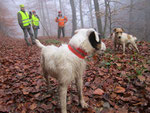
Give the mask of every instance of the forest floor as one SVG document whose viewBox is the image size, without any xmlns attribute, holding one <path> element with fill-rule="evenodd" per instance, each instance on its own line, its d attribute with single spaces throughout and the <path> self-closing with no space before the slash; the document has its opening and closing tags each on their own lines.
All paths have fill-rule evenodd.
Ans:
<svg viewBox="0 0 150 113">
<path fill-rule="evenodd" d="M 135 53 L 131 51 L 127 51 L 125 55 L 123 55 L 121 50 L 115 53 L 112 49 L 113 46 L 111 40 L 106 39 L 102 41 L 104 41 L 107 47 L 107 50 L 103 56 L 100 56 L 94 60 L 91 58 L 86 59 L 87 61 L 87 66 L 86 71 L 83 76 L 84 84 L 83 90 L 84 94 L 85 101 L 89 104 L 89 108 L 85 109 L 82 109 L 78 101 L 78 95 L 77 90 L 74 83 L 68 87 L 67 102 L 67 107 L 68 113 L 150 113 L 150 43 L 142 41 L 138 42 L 138 47 L 141 53 Z M 60 113 L 60 104 L 58 94 L 58 83 L 55 79 L 51 78 L 50 80 L 51 86 L 48 90 L 45 82 L 41 73 L 40 64 L 40 49 L 35 46 L 37 45 L 30 46 L 26 46 L 24 39 L 9 38 L 5 37 L 0 37 L 0 112 L 7 113 Z M 53 37 L 50 39 L 41 37 L 40 39 L 43 43 L 47 45 L 52 43 L 58 46 L 63 42 L 68 42 L 69 38 L 57 40 Z"/>
</svg>

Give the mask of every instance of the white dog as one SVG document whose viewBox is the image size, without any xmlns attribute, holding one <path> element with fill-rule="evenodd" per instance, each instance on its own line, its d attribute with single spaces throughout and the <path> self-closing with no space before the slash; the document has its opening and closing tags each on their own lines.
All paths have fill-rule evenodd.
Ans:
<svg viewBox="0 0 150 113">
<path fill-rule="evenodd" d="M 101 42 L 100 38 L 99 38 L 98 34 L 95 30 L 91 28 L 92 29 L 80 29 L 75 31 L 75 35 L 70 40 L 68 45 L 66 44 L 63 45 L 59 47 L 57 47 L 53 45 L 49 46 L 45 46 L 38 41 L 40 40 L 36 40 L 36 43 L 38 47 L 42 49 L 41 54 L 41 65 L 45 79 L 49 85 L 48 77 L 49 75 L 57 79 L 59 83 L 60 96 L 61 108 L 61 112 L 63 113 L 67 113 L 66 102 L 67 89 L 69 84 L 74 80 L 76 81 L 80 97 L 80 103 L 83 108 L 89 107 L 88 106 L 88 104 L 84 101 L 82 89 L 83 85 L 82 76 L 86 68 L 86 63 L 84 59 L 86 55 L 87 56 L 90 55 L 97 51 L 102 50 L 103 52 L 106 48 L 105 44 Z"/>
<path fill-rule="evenodd" d="M 111 37 L 113 41 L 114 45 L 114 49 L 116 49 L 118 45 L 118 50 L 121 44 L 123 47 L 123 53 L 125 53 L 125 48 L 126 44 L 128 48 L 130 44 L 131 46 L 132 44 L 132 48 L 133 46 L 137 51 L 138 53 L 139 51 L 137 47 L 136 42 L 137 38 L 134 36 L 130 35 L 126 33 L 123 32 L 125 31 L 121 28 L 115 28 L 113 34 L 112 32 Z"/>
</svg>

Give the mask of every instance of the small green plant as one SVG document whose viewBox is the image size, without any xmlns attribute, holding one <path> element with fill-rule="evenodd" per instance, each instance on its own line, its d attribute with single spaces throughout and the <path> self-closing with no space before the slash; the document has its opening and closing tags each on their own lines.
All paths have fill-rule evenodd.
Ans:
<svg viewBox="0 0 150 113">
<path fill-rule="evenodd" d="M 131 61 L 133 61 L 133 56 L 131 56 Z"/>
<path fill-rule="evenodd" d="M 115 57 L 114 59 L 115 61 L 119 60 L 119 57 Z"/>
<path fill-rule="evenodd" d="M 112 49 L 108 48 L 107 48 L 105 52 L 108 53 L 112 53 Z"/>
<path fill-rule="evenodd" d="M 142 75 L 143 70 L 141 70 L 137 69 L 136 72 L 138 76 L 141 75 Z"/>
<path fill-rule="evenodd" d="M 147 64 L 150 64 L 150 60 L 149 61 L 148 59 Z"/>
<path fill-rule="evenodd" d="M 146 71 L 148 70 L 144 67 L 140 67 L 142 68 L 137 68 L 136 71 L 137 76 L 142 75 L 144 71 Z"/>
<path fill-rule="evenodd" d="M 132 81 L 130 80 L 133 79 L 137 77 L 137 75 L 135 73 L 134 75 L 130 74 L 131 75 L 127 75 L 128 79 L 128 81 Z"/>
<path fill-rule="evenodd" d="M 117 69 L 120 70 L 121 70 L 122 67 L 121 66 L 117 66 Z"/>
<path fill-rule="evenodd" d="M 109 67 L 111 64 L 110 62 L 106 62 L 105 65 Z"/>
</svg>

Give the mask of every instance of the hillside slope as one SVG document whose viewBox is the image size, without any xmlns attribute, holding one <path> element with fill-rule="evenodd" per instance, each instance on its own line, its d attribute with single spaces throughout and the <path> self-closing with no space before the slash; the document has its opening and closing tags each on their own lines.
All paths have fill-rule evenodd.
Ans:
<svg viewBox="0 0 150 113">
<path fill-rule="evenodd" d="M 68 95 L 67 104 L 68 113 L 99 113 L 101 110 L 101 113 L 140 113 L 150 113 L 150 43 L 144 42 L 139 42 L 138 45 L 140 52 L 139 54 L 128 51 L 126 55 L 122 55 L 121 51 L 116 52 L 116 53 L 112 51 L 112 44 L 110 40 L 104 40 L 107 46 L 107 50 L 105 54 L 94 59 L 95 61 L 91 58 L 87 59 L 87 68 L 85 74 L 83 75 L 84 79 L 84 87 L 83 89 L 86 102 L 91 106 L 87 109 L 82 109 L 78 102 L 78 94 L 76 88 L 74 84 L 70 85 L 68 91 Z M 60 111 L 59 101 L 57 92 L 58 88 L 58 84 L 56 80 L 51 78 L 50 81 L 51 85 L 48 90 L 40 71 L 40 50 L 35 45 L 33 46 L 27 47 L 24 40 L 22 39 L 9 38 L 5 37 L 0 37 L 0 112 L 26 113 L 59 113 Z M 39 39 L 45 44 L 53 43 L 59 46 L 61 41 L 45 38 Z M 67 39 L 63 39 L 64 42 L 68 41 L 68 37 Z"/>
</svg>

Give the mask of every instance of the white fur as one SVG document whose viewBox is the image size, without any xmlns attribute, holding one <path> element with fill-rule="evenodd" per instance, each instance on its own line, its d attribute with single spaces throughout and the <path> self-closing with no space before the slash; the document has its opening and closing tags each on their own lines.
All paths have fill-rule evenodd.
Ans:
<svg viewBox="0 0 150 113">
<path fill-rule="evenodd" d="M 101 51 L 105 51 L 106 50 L 106 46 L 101 40 Z"/>
<path fill-rule="evenodd" d="M 119 41 L 123 46 L 123 53 L 125 53 L 125 47 L 127 44 L 131 44 L 137 51 L 138 53 L 139 51 L 135 42 L 136 42 L 137 38 L 133 36 L 126 33 L 122 33 L 121 38 L 120 37 Z M 130 37 L 131 38 L 128 38 L 128 34 Z"/>
<path fill-rule="evenodd" d="M 136 42 L 137 38 L 135 36 L 131 35 L 128 34 L 123 32 L 124 33 L 119 34 L 118 37 L 116 38 L 115 34 L 114 32 L 111 36 L 113 42 L 115 43 L 115 42 L 120 45 L 120 44 L 123 45 L 123 53 L 125 53 L 125 46 L 128 45 L 126 46 L 132 45 L 137 51 L 138 53 L 139 51 L 137 47 Z M 127 37 L 130 36 L 130 38 Z M 121 37 L 121 38 L 117 38 L 119 37 Z M 114 47 L 114 49 L 115 49 L 115 48 Z"/>
<path fill-rule="evenodd" d="M 106 49 L 106 47 L 105 42 L 104 44 L 101 40 L 101 50 L 96 52 L 99 54 L 103 54 Z"/>
<path fill-rule="evenodd" d="M 80 96 L 80 101 L 82 108 L 87 107 L 87 105 L 84 100 L 82 90 L 82 84 L 83 84 L 82 80 L 82 76 L 86 68 L 86 64 L 85 60 L 78 57 L 68 49 L 68 45 L 66 44 L 63 45 L 59 47 L 57 47 L 53 45 L 49 46 L 45 46 L 42 44 L 37 40 L 36 39 L 36 43 L 38 47 L 42 49 L 41 52 L 41 64 L 43 71 L 44 76 L 47 80 L 48 83 L 48 77 L 49 75 L 57 79 L 60 85 L 60 94 L 61 108 L 61 112 L 63 113 L 67 113 L 66 102 L 67 88 L 71 81 L 76 80 Z M 81 29 L 75 31 L 75 35 L 73 36 L 69 42 L 69 44 L 77 48 L 81 48 L 82 49 L 88 53 L 89 56 L 91 54 L 96 51 L 95 50 L 91 45 L 88 38 L 89 34 L 93 31 L 95 32 L 96 37 L 96 41 L 100 42 L 99 41 L 98 33 L 93 29 Z M 106 47 L 104 43 L 102 41 L 101 45 L 101 49 L 99 49 L 103 51 L 106 50 Z"/>
<path fill-rule="evenodd" d="M 99 42 L 99 38 L 98 34 L 95 30 L 91 28 L 92 29 L 79 29 L 75 31 L 76 34 L 72 37 L 69 43 L 70 44 L 77 48 L 79 47 L 84 50 L 88 53 L 90 54 L 91 53 L 95 50 L 91 45 L 89 41 L 87 36 L 90 36 L 88 35 L 92 32 L 90 31 L 95 31 L 96 37 L 97 42 Z"/>
<path fill-rule="evenodd" d="M 124 44 L 123 43 L 127 44 L 128 43 L 132 43 L 136 41 L 137 39 L 137 38 L 133 36 L 126 33 L 123 33 L 119 36 L 121 36 L 120 41 L 120 43 Z M 128 34 L 131 38 L 132 39 L 128 39 Z"/>
<path fill-rule="evenodd" d="M 115 33 L 111 33 L 113 34 L 110 34 L 110 37 L 114 43 L 115 39 Z"/>
</svg>

